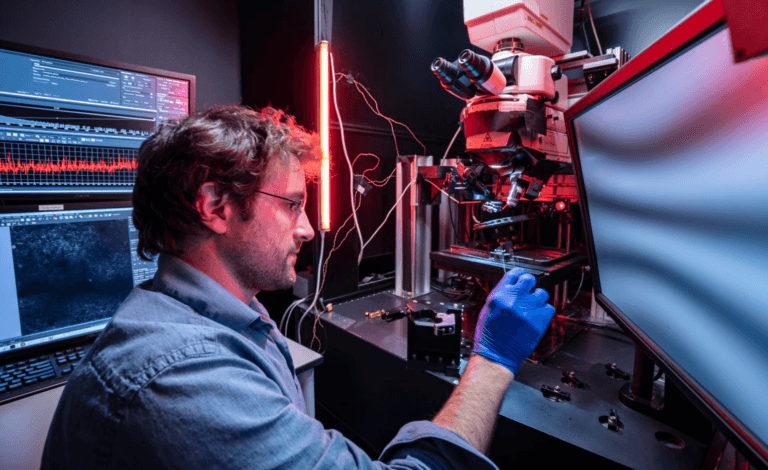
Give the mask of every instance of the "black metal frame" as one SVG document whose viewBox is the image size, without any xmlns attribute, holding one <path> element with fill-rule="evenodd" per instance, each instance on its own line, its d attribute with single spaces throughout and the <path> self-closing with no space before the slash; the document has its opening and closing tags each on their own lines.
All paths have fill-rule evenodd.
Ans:
<svg viewBox="0 0 768 470">
<path fill-rule="evenodd" d="M 592 271 L 596 301 L 653 360 L 658 366 L 682 385 L 682 391 L 723 433 L 753 464 L 768 469 L 768 445 L 762 443 L 732 415 L 729 411 L 701 386 L 696 379 L 683 369 L 614 305 L 602 292 L 588 207 L 589 203 L 583 181 L 580 156 L 575 141 L 574 120 L 589 109 L 652 72 L 683 51 L 725 26 L 725 17 L 721 0 L 712 0 L 695 11 L 623 67 L 607 78 L 566 112 L 565 117 L 578 188 L 584 228 Z"/>
</svg>

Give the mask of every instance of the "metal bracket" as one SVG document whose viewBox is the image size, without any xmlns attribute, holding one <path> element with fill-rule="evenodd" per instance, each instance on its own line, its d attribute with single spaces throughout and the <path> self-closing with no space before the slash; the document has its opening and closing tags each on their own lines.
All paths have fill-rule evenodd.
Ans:
<svg viewBox="0 0 768 470">
<path fill-rule="evenodd" d="M 630 380 L 630 374 L 622 370 L 618 367 L 616 363 L 606 364 L 605 369 L 606 367 L 606 375 L 617 379 Z"/>
<path fill-rule="evenodd" d="M 558 402 L 566 401 L 570 401 L 570 393 L 561 391 L 559 386 L 556 386 L 554 389 L 546 385 L 542 385 L 541 389 L 540 389 L 544 397 L 553 401 Z"/>
<path fill-rule="evenodd" d="M 582 381 L 576 377 L 576 371 L 565 371 L 565 369 L 562 373 L 563 377 L 562 376 L 561 381 L 571 387 L 576 388 L 582 389 L 586 388 L 586 383 Z"/>
</svg>

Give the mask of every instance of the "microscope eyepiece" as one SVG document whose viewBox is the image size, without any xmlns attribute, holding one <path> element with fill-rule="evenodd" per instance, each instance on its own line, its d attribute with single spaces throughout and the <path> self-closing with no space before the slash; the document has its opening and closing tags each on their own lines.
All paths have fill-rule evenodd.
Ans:
<svg viewBox="0 0 768 470">
<path fill-rule="evenodd" d="M 468 100 L 474 97 L 477 93 L 477 89 L 466 75 L 457 65 L 442 58 L 437 58 L 432 62 L 431 69 L 440 81 L 442 86 L 450 93 L 459 98 L 464 100 Z"/>
<path fill-rule="evenodd" d="M 471 50 L 467 49 L 460 54 L 458 64 L 474 84 L 482 88 L 489 93 L 496 95 L 500 94 L 506 86 L 507 82 L 503 72 L 487 57 L 477 54 Z"/>
<path fill-rule="evenodd" d="M 457 78 L 461 74 L 461 70 L 455 65 L 440 56 L 432 62 L 431 69 L 436 76 L 442 81 L 444 80 L 451 82 Z"/>
<path fill-rule="evenodd" d="M 478 80 L 490 75 L 490 67 L 491 69 L 490 61 L 487 57 L 474 53 L 472 50 L 466 49 L 460 55 L 458 59 L 458 64 L 473 81 Z"/>
</svg>

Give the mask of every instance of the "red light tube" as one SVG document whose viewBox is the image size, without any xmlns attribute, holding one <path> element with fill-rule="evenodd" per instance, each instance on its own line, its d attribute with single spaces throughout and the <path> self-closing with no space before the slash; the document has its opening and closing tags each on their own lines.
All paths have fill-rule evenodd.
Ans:
<svg viewBox="0 0 768 470">
<path fill-rule="evenodd" d="M 329 45 L 327 41 L 323 41 L 318 44 L 319 66 L 319 111 L 318 130 L 320 137 L 320 143 L 322 155 L 320 182 L 320 230 L 325 231 L 330 230 L 330 179 L 329 170 L 330 160 L 329 135 L 330 131 L 329 124 Z"/>
</svg>

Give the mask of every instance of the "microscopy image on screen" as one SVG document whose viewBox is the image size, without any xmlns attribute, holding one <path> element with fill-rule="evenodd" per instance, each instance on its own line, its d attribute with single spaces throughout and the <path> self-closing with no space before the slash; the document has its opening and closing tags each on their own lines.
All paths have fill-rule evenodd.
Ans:
<svg viewBox="0 0 768 470">
<path fill-rule="evenodd" d="M 113 315 L 119 305 L 133 287 L 128 225 L 125 220 L 110 220 L 78 223 L 20 226 L 11 228 L 11 237 L 22 333 L 26 335 L 107 318 Z"/>
</svg>

